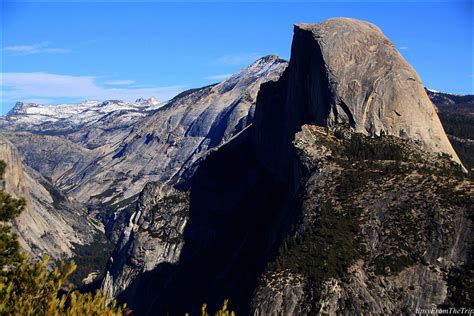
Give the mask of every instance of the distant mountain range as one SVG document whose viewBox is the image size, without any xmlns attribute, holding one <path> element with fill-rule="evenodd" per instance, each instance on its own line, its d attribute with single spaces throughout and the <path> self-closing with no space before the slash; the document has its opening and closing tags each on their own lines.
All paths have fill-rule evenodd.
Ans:
<svg viewBox="0 0 474 316">
<path fill-rule="evenodd" d="M 48 133 L 66 133 L 68 132 L 113 120 L 115 117 L 120 116 L 123 121 L 136 119 L 145 115 L 147 111 L 151 111 L 158 108 L 160 104 L 153 96 L 149 99 L 139 99 L 132 103 L 116 100 L 110 100 L 102 102 L 96 101 L 88 101 L 78 104 L 44 105 L 29 103 L 18 102 L 6 115 L 0 122 L 0 126 L 7 128 L 13 126 L 18 130 Z"/>
<path fill-rule="evenodd" d="M 474 95 L 463 95 L 451 94 L 438 91 L 430 89 L 426 89 L 428 95 L 432 101 L 438 108 L 441 111 L 448 111 L 452 110 L 460 113 L 464 113 L 473 114 L 474 110 Z"/>
</svg>

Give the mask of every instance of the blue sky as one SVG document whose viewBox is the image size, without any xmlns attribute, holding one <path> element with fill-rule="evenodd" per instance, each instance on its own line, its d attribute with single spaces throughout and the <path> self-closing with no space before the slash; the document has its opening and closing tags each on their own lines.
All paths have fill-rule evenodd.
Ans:
<svg viewBox="0 0 474 316">
<path fill-rule="evenodd" d="M 180 91 L 217 82 L 262 56 L 275 53 L 285 59 L 289 58 L 293 30 L 292 24 L 299 22 L 316 23 L 331 17 L 345 16 L 366 20 L 378 25 L 417 71 L 427 87 L 452 93 L 473 94 L 473 10 L 471 1 L 427 2 L 282 2 L 180 2 L 100 2 L 19 2 L 3 1 L 1 11 L 1 85 L 2 89 L 1 114 L 5 114 L 17 101 L 35 101 L 41 103 L 79 102 L 85 99 L 120 99 L 133 100 L 140 96 L 147 97 L 153 95 L 162 100 L 168 99 Z"/>
</svg>

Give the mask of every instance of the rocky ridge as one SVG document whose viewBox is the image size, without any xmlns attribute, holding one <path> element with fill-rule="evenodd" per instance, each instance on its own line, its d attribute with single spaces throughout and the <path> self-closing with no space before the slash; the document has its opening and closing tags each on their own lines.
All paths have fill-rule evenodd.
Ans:
<svg viewBox="0 0 474 316">
<path fill-rule="evenodd" d="M 170 226 L 183 237 L 176 249 L 159 237 L 146 236 L 147 247 L 179 250 L 166 259 L 152 260 L 154 269 L 136 273 L 132 279 L 115 267 L 116 256 L 109 266 L 110 275 L 102 287 L 118 294 L 138 314 L 194 312 L 205 302 L 216 308 L 225 297 L 234 302 L 237 312 L 245 314 L 308 314 L 320 312 L 369 311 L 396 313 L 413 311 L 415 307 L 451 304 L 455 293 L 470 287 L 471 279 L 464 282 L 454 281 L 456 273 L 467 274 L 472 250 L 470 209 L 472 186 L 458 165 L 446 157 L 459 161 L 416 74 L 375 26 L 351 19 L 331 19 L 319 25 L 296 25 L 290 64 L 278 80 L 262 83 L 257 99 L 253 124 L 205 156 L 195 171 L 184 182 L 167 183 L 183 194 L 189 193 L 189 201 L 183 200 L 184 217 Z M 395 202 L 391 185 L 397 186 L 398 196 L 417 192 L 417 198 L 410 204 L 405 198 Z M 412 222 L 411 215 L 426 224 L 418 230 L 406 224 Z M 131 247 L 121 249 L 140 249 L 140 243 L 130 234 Z M 430 286 L 438 290 L 420 295 L 419 290 Z M 144 256 L 136 266 L 138 271 L 148 264 Z M 459 235 L 444 238 L 455 226 Z M 408 238 L 404 246 L 391 246 L 404 238 Z M 432 183 L 423 182 L 424 175 L 432 175 Z M 432 196 L 431 185 L 435 186 L 439 196 Z M 143 215 L 139 206 L 132 217 Z M 405 299 L 399 294 L 404 291 L 412 293 Z M 152 206 L 161 203 L 148 197 Z M 128 226 L 138 232 L 135 221 Z M 387 180 L 379 193 L 380 180 Z M 142 257 L 133 254 L 126 261 Z M 131 283 L 123 290 L 123 280 Z M 120 264 L 126 271 L 131 266 Z M 425 207 L 432 211 L 424 214 Z"/>
<path fill-rule="evenodd" d="M 24 105 L 13 110 L 3 121 L 7 136 L 21 151 L 29 165 L 52 179 L 56 186 L 80 202 L 87 204 L 90 211 L 96 213 L 106 225 L 106 229 L 115 241 L 119 237 L 120 231 L 130 215 L 140 192 L 148 182 L 160 181 L 165 182 L 184 173 L 191 174 L 195 164 L 208 150 L 221 144 L 243 129 L 252 121 L 256 97 L 261 83 L 278 79 L 288 63 L 275 56 L 268 56 L 258 60 L 221 83 L 211 86 L 183 92 L 158 109 L 150 112 L 149 101 L 138 100 L 133 105 L 117 101 L 96 102 L 79 106 L 80 114 L 69 117 L 50 117 L 48 125 L 34 124 L 29 114 L 52 112 L 56 108 Z M 63 105 L 57 111 L 63 115 L 68 115 L 74 106 Z M 94 114 L 94 121 L 81 112 Z M 81 124 L 76 124 L 77 118 L 81 118 Z"/>
<path fill-rule="evenodd" d="M 129 198 L 139 193 L 146 183 L 157 181 L 165 182 L 179 175 L 186 170 L 208 150 L 223 143 L 251 123 L 255 105 L 256 96 L 260 86 L 264 82 L 278 79 L 280 75 L 286 67 L 286 62 L 275 56 L 269 56 L 258 60 L 248 67 L 219 84 L 190 91 L 177 96 L 156 112 L 142 120 L 132 128 L 125 138 L 121 140 L 120 145 L 99 160 L 100 169 L 95 164 L 83 170 L 86 181 L 81 181 L 82 174 L 76 173 L 76 177 L 70 177 L 67 181 L 71 183 L 81 183 L 70 190 L 81 199 L 91 191 L 104 192 L 112 186 L 116 193 L 101 195 L 102 200 L 115 202 Z M 105 183 L 99 179 L 114 179 L 122 182 L 113 184 Z M 123 173 L 123 177 L 116 176 Z"/>
<path fill-rule="evenodd" d="M 189 198 L 186 193 L 178 191 L 165 185 L 156 183 L 148 183 L 141 194 L 137 204 L 137 211 L 133 213 L 118 242 L 115 250 L 110 260 L 106 275 L 102 283 L 102 288 L 112 297 L 116 297 L 120 294 L 142 273 L 154 270 L 159 263 L 177 263 L 184 243 L 183 233 L 188 219 L 189 211 Z"/>
</svg>

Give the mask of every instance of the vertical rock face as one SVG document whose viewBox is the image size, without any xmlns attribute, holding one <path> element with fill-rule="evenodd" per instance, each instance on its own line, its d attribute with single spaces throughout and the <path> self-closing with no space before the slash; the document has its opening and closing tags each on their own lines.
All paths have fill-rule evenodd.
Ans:
<svg viewBox="0 0 474 316">
<path fill-rule="evenodd" d="M 137 208 L 130 218 L 129 223 L 124 230 L 107 268 L 107 273 L 103 282 L 102 287 L 111 297 L 115 297 L 122 293 L 140 274 L 155 269 L 160 263 L 177 263 L 184 242 L 183 233 L 188 218 L 189 208 L 189 198 L 187 194 L 162 184 L 156 183 L 148 183 L 141 194 L 137 204 Z"/>
<path fill-rule="evenodd" d="M 7 162 L 7 167 L 3 176 L 4 180 L 3 179 L 4 187 L 5 191 L 11 195 L 15 198 L 19 198 L 25 196 L 26 191 L 25 188 L 25 178 L 24 174 L 20 155 L 17 149 L 6 139 L 0 138 L 0 160 Z"/>
<path fill-rule="evenodd" d="M 189 183 L 180 183 L 177 189 L 170 189 L 165 185 L 149 184 L 143 192 L 136 210 L 108 269 L 108 275 L 101 286 L 128 303 L 135 314 L 170 314 L 197 313 L 204 301 L 213 310 L 222 304 L 225 298 L 230 299 L 238 312 L 244 314 L 248 313 L 250 300 L 258 278 L 285 232 L 295 219 L 287 217 L 287 209 L 293 202 L 288 200 L 285 188 L 274 182 L 268 171 L 257 161 L 251 145 L 249 127 L 236 137 L 209 154 L 200 164 Z M 165 235 L 151 232 L 169 231 L 177 238 L 169 238 Z"/>
<path fill-rule="evenodd" d="M 460 162 L 445 133 L 434 108 L 425 91 L 420 79 L 412 67 L 406 62 L 393 45 L 376 26 L 366 22 L 345 18 L 334 18 L 318 24 L 295 24 L 291 56 L 289 66 L 279 82 L 263 84 L 261 91 L 255 117 L 255 142 L 261 146 L 259 152 L 262 157 L 266 156 L 270 167 L 283 178 L 287 176 L 280 171 L 287 169 L 284 165 L 288 163 L 288 155 L 294 135 L 301 125 L 307 123 L 314 123 L 320 126 L 350 125 L 355 131 L 372 136 L 386 134 L 419 141 L 427 151 L 450 154 L 455 162 Z M 282 141 L 277 144 L 271 141 L 275 129 Z"/>
</svg>

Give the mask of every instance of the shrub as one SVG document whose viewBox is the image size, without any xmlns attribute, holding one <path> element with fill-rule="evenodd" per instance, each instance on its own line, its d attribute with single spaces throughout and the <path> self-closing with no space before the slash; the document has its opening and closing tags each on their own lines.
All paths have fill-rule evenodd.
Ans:
<svg viewBox="0 0 474 316">
<path fill-rule="evenodd" d="M 392 160 L 401 161 L 405 156 L 403 148 L 399 145 L 391 141 L 390 137 L 384 136 L 378 136 L 374 138 L 365 137 L 363 134 L 353 134 L 352 136 L 345 144 L 344 152 L 348 158 L 359 160 Z"/>
</svg>

